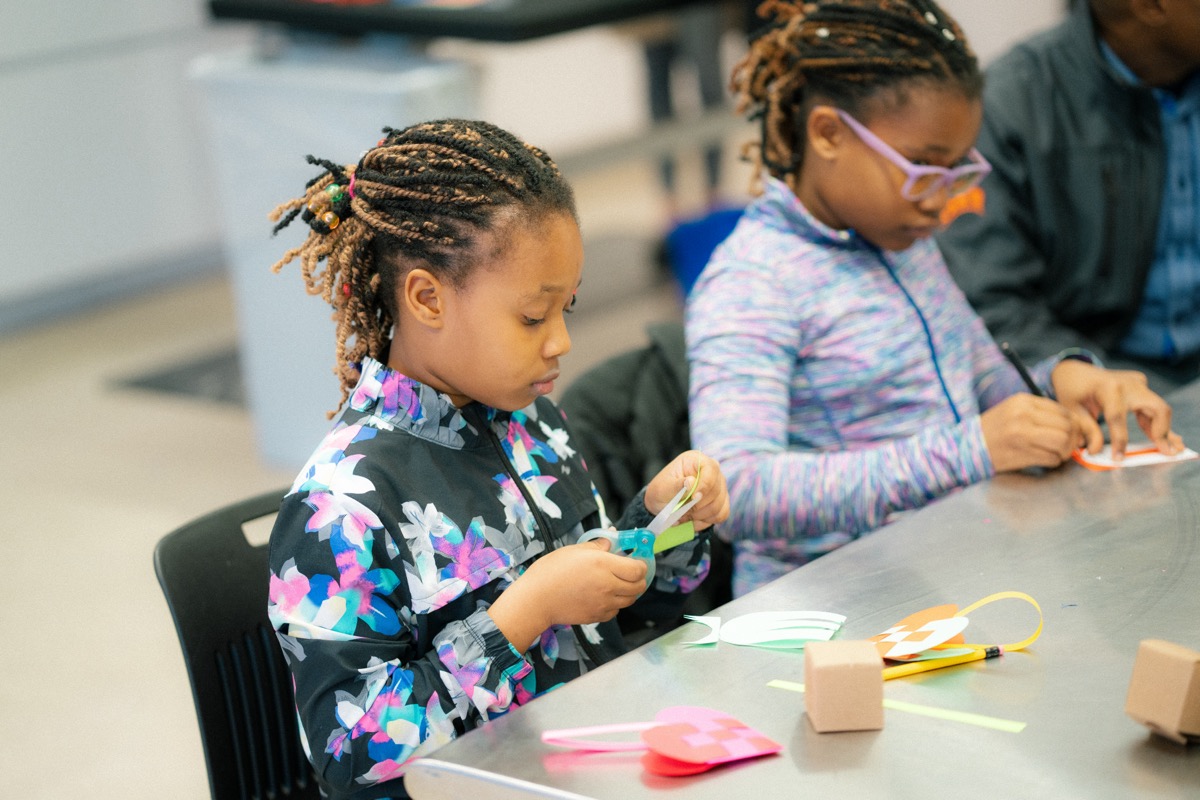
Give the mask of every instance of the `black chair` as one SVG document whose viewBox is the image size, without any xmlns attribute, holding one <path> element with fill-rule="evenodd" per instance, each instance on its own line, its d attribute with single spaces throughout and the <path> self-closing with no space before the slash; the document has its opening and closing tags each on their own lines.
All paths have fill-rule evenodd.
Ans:
<svg viewBox="0 0 1200 800">
<path fill-rule="evenodd" d="M 221 508 L 175 530 L 159 541 L 154 552 L 154 568 L 173 617 L 190 679 L 213 800 L 258 800 L 262 798 L 319 798 L 319 790 L 310 765 L 301 749 L 288 670 L 267 617 L 268 559 L 266 545 L 252 546 L 244 534 L 243 524 L 278 512 L 284 490 L 276 490 Z"/>
</svg>

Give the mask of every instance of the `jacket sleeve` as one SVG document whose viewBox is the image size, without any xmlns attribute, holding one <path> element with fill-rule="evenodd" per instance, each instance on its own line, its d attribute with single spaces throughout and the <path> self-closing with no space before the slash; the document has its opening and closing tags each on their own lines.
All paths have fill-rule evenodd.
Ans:
<svg viewBox="0 0 1200 800">
<path fill-rule="evenodd" d="M 701 418 L 693 436 L 703 449 L 721 461 L 730 485 L 731 517 L 723 528 L 738 540 L 785 539 L 797 542 L 813 555 L 826 550 L 822 538 L 841 534 L 853 537 L 883 525 L 894 512 L 918 508 L 956 488 L 976 483 L 991 474 L 991 463 L 985 448 L 979 416 L 972 416 L 953 426 L 925 430 L 917 435 L 858 450 L 835 452 L 788 450 L 782 429 L 706 429 Z M 697 402 L 719 404 L 720 398 L 700 395 Z"/>
<path fill-rule="evenodd" d="M 521 682 L 533 669 L 498 630 L 483 607 L 450 622 L 426 643 L 423 616 L 412 611 L 416 605 L 436 598 L 413 598 L 403 571 L 422 570 L 422 554 L 409 552 L 405 538 L 352 495 L 332 490 L 294 493 L 286 497 L 272 534 L 269 615 L 291 669 L 302 738 L 322 781 L 338 794 L 399 777 L 402 763 L 505 711 L 528 694 Z"/>
<path fill-rule="evenodd" d="M 984 123 L 976 146 L 994 168 L 981 185 L 985 199 L 982 214 L 963 213 L 936 237 L 951 273 L 997 340 L 1008 340 L 1032 363 L 1069 347 L 1083 347 L 1103 357 L 1105 349 L 1079 331 L 1061 322 L 1048 303 L 1047 280 L 1052 280 L 1044 220 L 1056 219 L 1045 204 L 1055 202 L 1052 196 L 1035 195 L 1034 186 L 1050 176 L 1034 174 L 1046 168 L 1039 164 L 1038 122 L 1049 110 L 1036 108 L 1040 101 L 1030 87 L 1045 81 L 1018 50 L 997 62 L 988 72 L 984 95 Z"/>
</svg>

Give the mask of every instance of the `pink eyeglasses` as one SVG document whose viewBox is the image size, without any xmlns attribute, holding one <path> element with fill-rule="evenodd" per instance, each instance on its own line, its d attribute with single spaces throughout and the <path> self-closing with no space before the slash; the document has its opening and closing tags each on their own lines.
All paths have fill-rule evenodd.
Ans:
<svg viewBox="0 0 1200 800">
<path fill-rule="evenodd" d="M 949 197 L 961 194 L 978 185 L 991 171 L 992 167 L 974 147 L 968 152 L 969 163 L 951 168 L 913 164 L 867 128 L 841 109 L 836 109 L 839 116 L 867 146 L 887 159 L 905 173 L 907 179 L 900 191 L 907 200 L 918 201 L 930 197 L 945 188 Z"/>
</svg>

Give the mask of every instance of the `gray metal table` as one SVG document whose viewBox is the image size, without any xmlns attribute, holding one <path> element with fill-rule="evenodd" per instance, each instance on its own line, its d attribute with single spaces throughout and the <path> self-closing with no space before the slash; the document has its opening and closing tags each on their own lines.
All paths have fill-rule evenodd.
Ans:
<svg viewBox="0 0 1200 800">
<path fill-rule="evenodd" d="M 887 710 L 883 731 L 816 735 L 805 718 L 803 695 L 766 686 L 773 679 L 803 681 L 803 654 L 719 644 L 715 649 L 687 649 L 680 643 L 698 637 L 701 627 L 687 625 L 455 741 L 434 754 L 438 759 L 597 798 L 887 797 L 924 799 L 969 794 L 1027 798 L 1200 798 L 1200 747 L 1184 748 L 1152 736 L 1124 714 L 1125 694 L 1140 639 L 1161 638 L 1200 648 L 1200 461 L 1098 473 L 1071 464 L 1045 475 L 1005 475 L 952 495 L 719 609 L 724 619 L 756 610 L 830 610 L 848 615 L 841 638 L 867 638 L 914 611 L 944 602 L 965 606 L 995 591 L 1016 590 L 1034 596 L 1045 614 L 1042 638 L 1026 651 L 885 683 L 885 698 L 1027 722 L 1018 734 Z M 643 772 L 636 754 L 579 754 L 541 744 L 539 736 L 546 729 L 646 720 L 670 705 L 704 705 L 726 712 L 784 744 L 781 755 L 745 762 L 688 778 L 661 778 Z M 970 641 L 1014 641 L 1024 637 L 1037 617 L 1025 603 L 1007 600 L 980 610 L 968 631 Z M 1174 394 L 1176 428 L 1193 447 L 1200 445 L 1200 386 Z"/>
</svg>

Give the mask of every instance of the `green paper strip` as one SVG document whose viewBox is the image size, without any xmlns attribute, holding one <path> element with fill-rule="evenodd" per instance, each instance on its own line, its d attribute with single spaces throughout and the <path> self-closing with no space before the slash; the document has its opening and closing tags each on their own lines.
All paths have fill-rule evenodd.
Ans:
<svg viewBox="0 0 1200 800">
<path fill-rule="evenodd" d="M 986 728 L 1012 733 L 1019 733 L 1025 729 L 1026 723 L 983 715 L 919 705 L 896 700 L 884 699 L 883 707 L 936 718 L 970 724 Z"/>
<path fill-rule="evenodd" d="M 694 494 L 699 484 L 702 470 L 702 465 L 699 465 L 692 485 L 690 488 L 680 500 L 676 507 L 676 508 L 680 508 L 688 503 Z"/>
<path fill-rule="evenodd" d="M 1018 733 L 1024 730 L 1027 723 L 977 714 L 927 706 L 884 698 L 882 705 L 886 708 L 944 720 L 969 724 L 1010 733 Z M 804 684 L 782 680 L 771 680 L 767 685 L 771 687 L 800 692 L 805 692 Z"/>
<path fill-rule="evenodd" d="M 695 529 L 691 520 L 671 527 L 663 531 L 657 535 L 652 551 L 654 555 L 694 539 Z M 698 467 L 693 483 L 687 492 L 683 495 L 675 506 L 676 510 L 687 504 L 691 499 L 699 484 L 702 467 Z"/>
<path fill-rule="evenodd" d="M 652 552 L 656 554 L 694 539 L 696 534 L 692 521 L 688 521 L 667 529 L 656 537 Z"/>
</svg>

